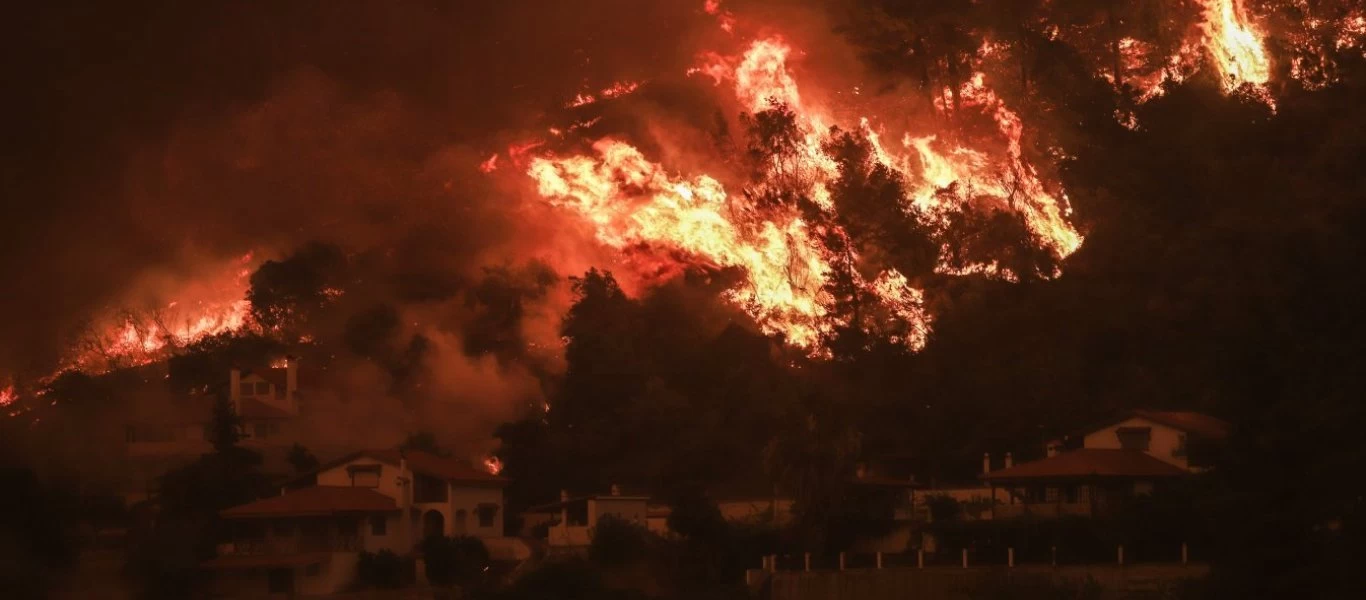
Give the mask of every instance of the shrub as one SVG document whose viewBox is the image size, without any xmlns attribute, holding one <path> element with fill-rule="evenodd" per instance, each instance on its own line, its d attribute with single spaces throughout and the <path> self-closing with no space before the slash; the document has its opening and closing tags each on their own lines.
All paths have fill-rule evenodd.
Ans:
<svg viewBox="0 0 1366 600">
<path fill-rule="evenodd" d="M 360 553 L 357 569 L 358 582 L 362 587 L 385 589 L 396 589 L 402 586 L 405 580 L 409 565 L 407 560 L 388 550 L 382 550 L 377 553 L 365 552 Z"/>
<path fill-rule="evenodd" d="M 620 565 L 635 561 L 645 555 L 648 550 L 650 538 L 649 532 L 642 526 L 608 514 L 600 519 L 594 529 L 589 551 L 590 560 L 600 565 L 609 566 Z"/>
<path fill-rule="evenodd" d="M 468 589 L 476 587 L 483 581 L 489 562 L 489 554 L 483 542 L 477 538 L 466 536 L 450 537 L 432 537 L 424 540 L 422 547 L 425 563 L 425 573 L 428 580 L 432 585 L 444 587 L 455 585 Z"/>
</svg>

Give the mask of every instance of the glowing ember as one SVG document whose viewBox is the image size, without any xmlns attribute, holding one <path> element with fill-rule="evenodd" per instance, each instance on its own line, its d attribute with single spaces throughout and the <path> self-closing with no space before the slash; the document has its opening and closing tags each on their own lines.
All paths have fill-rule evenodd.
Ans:
<svg viewBox="0 0 1366 600">
<path fill-rule="evenodd" d="M 497 170 L 498 166 L 498 161 L 499 155 L 495 153 L 481 163 L 479 167 L 480 171 L 487 174 Z"/>
<path fill-rule="evenodd" d="M 570 101 L 566 104 L 566 108 L 576 108 L 589 105 L 602 100 L 614 99 L 634 93 L 640 88 L 641 83 L 632 81 L 615 82 L 610 86 L 603 89 L 596 94 L 588 93 L 579 93 Z"/>
<path fill-rule="evenodd" d="M 493 475 L 499 475 L 503 469 L 503 464 L 501 460 L 494 456 L 490 456 L 483 459 L 482 463 L 487 472 Z"/>
<path fill-rule="evenodd" d="M 19 398 L 13 385 L 10 385 L 0 389 L 0 409 L 15 402 Z"/>
<path fill-rule="evenodd" d="M 1247 83 L 1256 86 L 1266 85 L 1270 78 L 1270 62 L 1266 54 L 1261 33 L 1255 29 L 1245 11 L 1241 0 L 1204 0 L 1206 21 L 1204 25 L 1206 37 L 1206 44 L 1220 73 L 1226 91 L 1232 91 Z"/>
</svg>

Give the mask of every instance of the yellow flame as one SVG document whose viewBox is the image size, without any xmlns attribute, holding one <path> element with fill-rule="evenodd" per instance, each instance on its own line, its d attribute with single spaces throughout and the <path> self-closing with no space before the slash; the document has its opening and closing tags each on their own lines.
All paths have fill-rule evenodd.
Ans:
<svg viewBox="0 0 1366 600">
<path fill-rule="evenodd" d="M 1252 24 L 1243 6 L 1242 0 L 1205 0 L 1205 20 L 1204 26 L 1207 46 L 1220 73 L 1225 90 L 1232 91 L 1246 84 L 1261 86 L 1270 80 L 1271 66 L 1265 50 L 1262 35 Z"/>
</svg>

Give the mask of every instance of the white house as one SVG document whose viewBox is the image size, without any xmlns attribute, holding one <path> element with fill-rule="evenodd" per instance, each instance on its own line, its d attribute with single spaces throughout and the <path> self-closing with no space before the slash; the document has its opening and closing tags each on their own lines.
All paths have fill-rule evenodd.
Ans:
<svg viewBox="0 0 1366 600">
<path fill-rule="evenodd" d="M 667 509 L 652 504 L 649 495 L 623 495 L 619 486 L 612 486 L 610 493 L 573 497 L 566 491 L 561 491 L 561 501 L 530 508 L 525 512 L 531 515 L 544 515 L 542 522 L 547 523 L 546 544 L 552 552 L 581 551 L 591 544 L 595 529 L 604 518 L 612 517 L 636 524 L 652 532 L 667 536 Z"/>
<path fill-rule="evenodd" d="M 220 514 L 235 524 L 234 542 L 221 546 L 219 556 L 204 565 L 221 573 L 217 580 L 218 591 L 238 596 L 268 593 L 330 594 L 340 591 L 355 582 L 359 552 L 387 550 L 406 556 L 426 537 L 467 535 L 481 538 L 494 558 L 512 559 L 525 558 L 525 547 L 503 536 L 503 488 L 507 481 L 462 461 L 419 451 L 379 450 L 354 452 L 326 464 L 279 495 L 228 509 Z"/>
<path fill-rule="evenodd" d="M 1082 448 L 1064 451 L 1059 443 L 1048 444 L 1045 458 L 1018 464 L 1007 463 L 1005 468 L 994 471 L 984 468 L 983 478 L 993 490 L 993 498 L 1000 489 L 1007 490 L 1007 502 L 993 505 L 992 518 L 1006 518 L 1018 516 L 1053 517 L 1069 515 L 1086 516 L 1108 512 L 1122 505 L 1127 497 L 1150 494 L 1160 485 L 1201 471 L 1205 462 L 1204 451 L 1226 439 L 1231 429 L 1228 423 L 1210 416 L 1192 412 L 1137 410 L 1122 414 L 1087 429 L 1082 437 Z"/>
</svg>

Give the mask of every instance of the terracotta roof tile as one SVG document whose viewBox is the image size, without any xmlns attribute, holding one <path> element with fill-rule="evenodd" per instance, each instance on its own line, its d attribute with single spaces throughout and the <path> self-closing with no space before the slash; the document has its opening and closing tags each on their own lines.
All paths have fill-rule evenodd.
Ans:
<svg viewBox="0 0 1366 600">
<path fill-rule="evenodd" d="M 1140 478 L 1178 477 L 1188 474 L 1185 470 L 1137 450 L 1103 449 L 1088 448 L 1061 453 L 1055 456 L 1020 464 L 983 475 L 986 480 L 1003 481 L 1026 479 L 1059 479 L 1093 477 Z"/>
<path fill-rule="evenodd" d="M 290 516 L 319 516 L 343 513 L 387 512 L 398 510 L 394 499 L 369 488 L 333 486 L 314 486 L 291 491 L 282 495 L 263 499 L 221 511 L 220 515 L 226 518 L 244 518 Z"/>
<path fill-rule="evenodd" d="M 1229 423 L 1215 417 L 1191 411 L 1159 411 L 1135 410 L 1132 415 L 1172 427 L 1211 440 L 1222 440 L 1227 438 L 1232 428 Z"/>
</svg>

